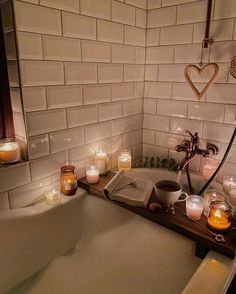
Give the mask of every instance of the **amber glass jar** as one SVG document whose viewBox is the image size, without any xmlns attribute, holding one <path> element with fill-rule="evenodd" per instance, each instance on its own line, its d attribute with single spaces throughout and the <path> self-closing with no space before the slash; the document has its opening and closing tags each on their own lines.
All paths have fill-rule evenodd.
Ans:
<svg viewBox="0 0 236 294">
<path fill-rule="evenodd" d="M 75 194 L 77 189 L 77 177 L 75 171 L 75 167 L 72 165 L 66 165 L 62 167 L 61 168 L 61 173 L 60 182 L 61 192 L 65 195 L 70 196 Z"/>
</svg>

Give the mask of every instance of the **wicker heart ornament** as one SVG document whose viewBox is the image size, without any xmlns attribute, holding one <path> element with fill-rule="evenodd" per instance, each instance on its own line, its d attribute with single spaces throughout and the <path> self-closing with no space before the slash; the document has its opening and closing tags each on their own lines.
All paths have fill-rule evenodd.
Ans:
<svg viewBox="0 0 236 294">
<path fill-rule="evenodd" d="M 214 63 L 210 63 L 206 65 L 205 65 L 201 68 L 198 67 L 198 66 L 191 64 L 186 66 L 184 71 L 184 75 L 187 82 L 188 82 L 192 89 L 195 93 L 199 100 L 202 98 L 209 88 L 214 82 L 219 72 L 219 68 L 218 64 Z M 201 74 L 209 69 L 213 69 L 213 75 L 205 86 L 201 91 L 198 90 L 189 76 L 190 70 L 194 70 L 195 71 L 201 76 Z"/>
</svg>

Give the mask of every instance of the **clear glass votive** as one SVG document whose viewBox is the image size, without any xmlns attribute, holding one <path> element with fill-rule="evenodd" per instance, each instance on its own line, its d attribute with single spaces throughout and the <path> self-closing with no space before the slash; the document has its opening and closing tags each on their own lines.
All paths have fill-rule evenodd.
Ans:
<svg viewBox="0 0 236 294">
<path fill-rule="evenodd" d="M 225 199 L 225 193 L 216 189 L 207 189 L 204 193 L 204 215 L 207 217 L 209 213 L 209 207 L 211 202 L 214 201 L 224 201 Z"/>
<path fill-rule="evenodd" d="M 196 220 L 200 220 L 203 210 L 203 199 L 201 196 L 195 195 L 189 195 L 186 200 L 186 211 L 187 215 L 191 217 Z"/>
<path fill-rule="evenodd" d="M 95 152 L 94 160 L 94 164 L 98 167 L 99 171 L 99 175 L 105 175 L 108 171 L 108 156 L 106 152 L 104 150 L 100 149 Z"/>
<path fill-rule="evenodd" d="M 88 183 L 90 184 L 94 184 L 98 183 L 99 179 L 99 171 L 98 167 L 95 164 L 89 163 L 86 166 L 86 178 Z"/>
<path fill-rule="evenodd" d="M 121 151 L 119 156 L 118 159 L 118 168 L 119 170 L 123 170 L 127 171 L 131 169 L 131 151 L 127 149 L 125 149 Z"/>
</svg>

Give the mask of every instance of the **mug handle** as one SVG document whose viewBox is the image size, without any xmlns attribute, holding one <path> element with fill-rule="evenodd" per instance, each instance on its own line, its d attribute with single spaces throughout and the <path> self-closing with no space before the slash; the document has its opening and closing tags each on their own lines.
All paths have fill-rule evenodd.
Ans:
<svg viewBox="0 0 236 294">
<path fill-rule="evenodd" d="M 188 198 L 188 193 L 183 191 L 182 191 L 180 195 L 180 197 L 183 193 L 185 196 L 185 198 L 183 199 L 179 199 L 175 202 L 181 202 L 186 201 L 187 196 Z"/>
</svg>

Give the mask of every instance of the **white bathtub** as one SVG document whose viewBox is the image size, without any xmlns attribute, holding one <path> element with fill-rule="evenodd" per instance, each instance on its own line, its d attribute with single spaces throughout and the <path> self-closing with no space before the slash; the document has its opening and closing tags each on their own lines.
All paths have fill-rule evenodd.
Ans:
<svg viewBox="0 0 236 294">
<path fill-rule="evenodd" d="M 40 274 L 16 288 L 10 293 L 53 294 L 137 294 L 176 294 L 180 293 L 189 294 L 201 293 L 208 294 L 224 293 L 228 286 L 235 272 L 235 261 L 211 251 L 203 261 L 194 256 L 195 243 L 187 238 L 130 212 L 110 202 L 91 195 L 86 195 L 82 200 L 82 209 L 77 219 L 80 224 L 78 239 L 75 250 L 68 255 L 55 258 Z M 154 181 L 165 178 L 172 179 L 175 175 L 166 171 L 145 170 L 145 175 L 140 174 L 144 171 L 136 170 L 132 172 L 136 177 L 140 176 L 149 178 Z M 200 183 L 201 178 L 196 177 L 195 181 Z M 49 247 L 54 245 L 52 241 Z M 33 246 L 38 246 L 36 242 Z"/>
</svg>

